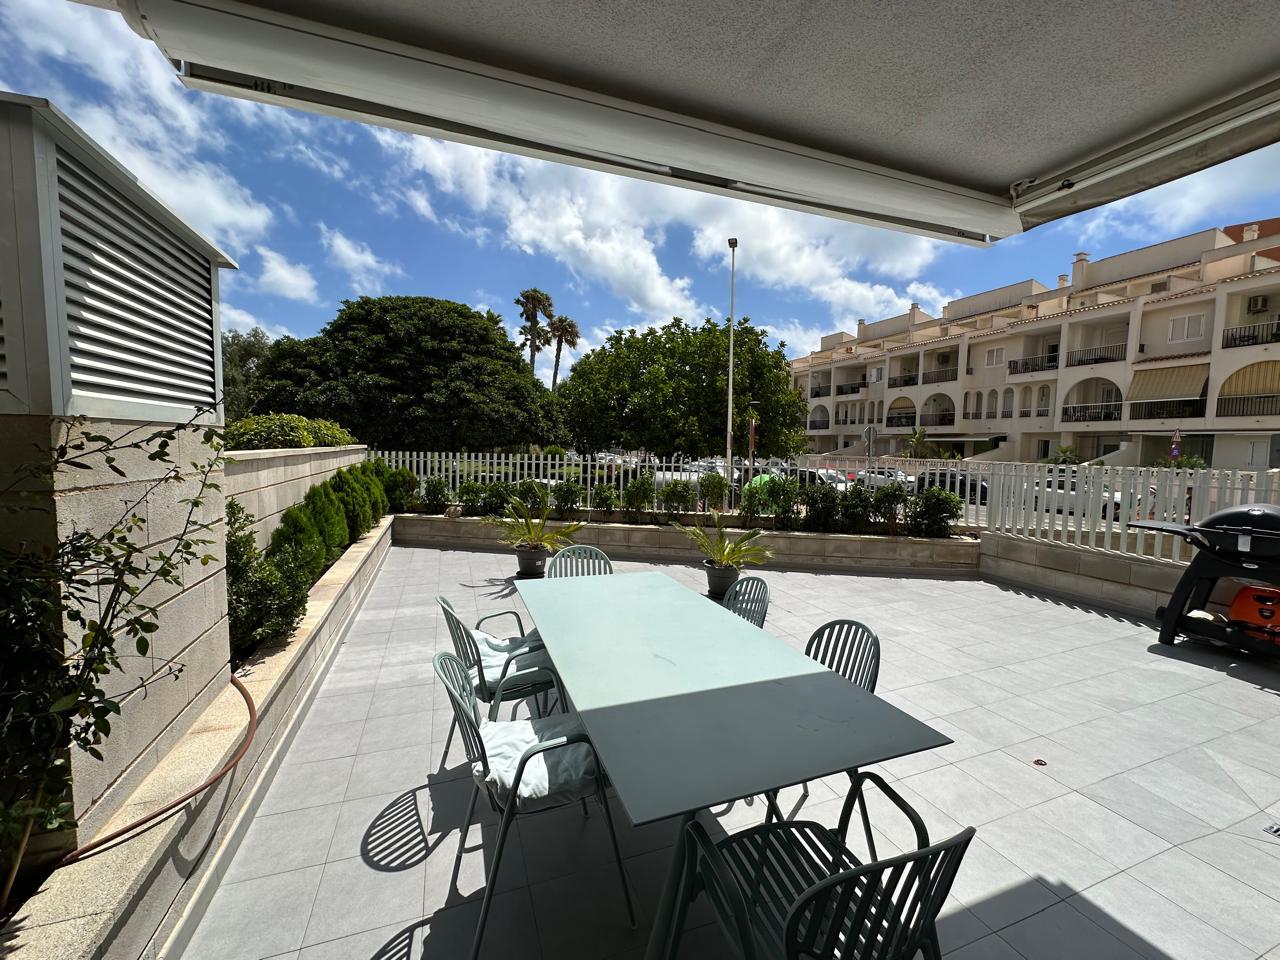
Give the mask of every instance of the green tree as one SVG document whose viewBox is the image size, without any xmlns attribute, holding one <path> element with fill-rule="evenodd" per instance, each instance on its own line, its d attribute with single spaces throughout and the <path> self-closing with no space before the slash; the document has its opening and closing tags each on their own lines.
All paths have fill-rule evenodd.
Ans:
<svg viewBox="0 0 1280 960">
<path fill-rule="evenodd" d="M 555 316 L 553 302 L 551 296 L 537 288 L 529 288 L 522 291 L 514 301 L 524 322 L 518 331 L 522 338 L 521 346 L 529 349 L 529 361 L 531 369 L 535 366 L 537 353 L 550 344 L 551 340 L 550 330 L 540 322 L 544 316 L 550 322 Z"/>
<path fill-rule="evenodd" d="M 552 392 L 556 389 L 561 358 L 562 348 L 567 346 L 571 349 L 576 348 L 580 339 L 580 331 L 576 322 L 565 315 L 558 315 L 548 322 L 547 328 L 555 347 L 554 361 L 551 385 Z"/>
<path fill-rule="evenodd" d="M 390 296 L 345 301 L 337 316 L 317 335 L 308 339 L 282 338 L 274 342 L 259 368 L 258 412 L 297 413 L 341 422 L 362 441 L 380 449 L 451 450 L 515 447 L 545 441 L 551 396 L 525 363 L 496 316 L 487 317 L 462 304 L 428 297 Z"/>
<path fill-rule="evenodd" d="M 246 332 L 234 331 L 223 331 L 221 340 L 224 394 L 224 410 L 226 422 L 232 423 L 248 415 L 253 408 L 260 394 L 258 383 L 258 367 L 271 350 L 271 340 L 261 328 L 255 327 Z"/>
<path fill-rule="evenodd" d="M 708 319 L 694 327 L 677 318 L 659 329 L 617 331 L 599 348 L 581 357 L 555 395 L 568 433 L 579 450 L 601 450 L 617 444 L 630 449 L 644 449 L 662 456 L 677 454 L 701 456 L 723 451 L 727 396 L 728 332 L 725 325 Z M 758 403 L 757 454 L 765 456 L 789 456 L 803 450 L 806 403 L 792 382 L 783 346 L 769 347 L 764 333 L 743 316 L 735 327 L 734 448 L 745 454 L 751 401 Z"/>
<path fill-rule="evenodd" d="M 926 431 L 923 427 L 917 427 L 903 440 L 903 453 L 907 458 L 916 459 L 928 458 L 936 452 L 933 443 L 928 439 Z"/>
</svg>

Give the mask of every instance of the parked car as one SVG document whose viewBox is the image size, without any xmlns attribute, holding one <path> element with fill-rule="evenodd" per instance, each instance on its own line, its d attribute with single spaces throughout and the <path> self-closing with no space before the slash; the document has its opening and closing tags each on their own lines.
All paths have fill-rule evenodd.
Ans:
<svg viewBox="0 0 1280 960">
<path fill-rule="evenodd" d="M 895 481 L 910 487 L 915 484 L 916 478 L 899 469 L 884 467 L 876 467 L 857 471 L 854 481 L 862 485 L 874 488 L 881 487 Z"/>
<path fill-rule="evenodd" d="M 988 499 L 988 485 L 986 480 L 979 477 L 973 477 L 961 471 L 953 470 L 933 470 L 917 475 L 915 482 L 915 489 L 917 493 L 931 487 L 940 487 L 956 494 L 971 504 L 987 505 Z"/>
<path fill-rule="evenodd" d="M 1042 501 L 1047 511 L 1052 503 L 1054 512 L 1060 515 L 1073 516 L 1078 512 L 1086 513 L 1090 498 L 1097 498 L 1100 518 L 1105 519 L 1109 517 L 1118 520 L 1124 517 L 1123 497 L 1119 491 L 1114 491 L 1103 485 L 1091 491 L 1087 489 L 1088 483 L 1082 482 L 1075 468 L 1063 467 L 1058 469 L 1056 476 L 1051 475 L 1047 481 L 1037 481 L 1033 486 L 1033 510 L 1040 510 Z"/>
</svg>

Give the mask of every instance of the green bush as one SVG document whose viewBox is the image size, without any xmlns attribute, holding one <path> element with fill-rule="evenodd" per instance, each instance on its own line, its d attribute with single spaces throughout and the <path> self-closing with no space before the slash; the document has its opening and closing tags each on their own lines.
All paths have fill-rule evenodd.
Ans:
<svg viewBox="0 0 1280 960">
<path fill-rule="evenodd" d="M 863 485 L 850 483 L 840 493 L 840 530 L 845 533 L 856 534 L 864 534 L 870 532 L 873 512 L 873 497 L 870 489 Z"/>
<path fill-rule="evenodd" d="M 449 504 L 450 492 L 446 478 L 439 475 L 433 475 L 422 480 L 416 502 L 412 507 L 422 513 L 431 514 L 443 514 Z"/>
<path fill-rule="evenodd" d="M 383 486 L 378 476 L 378 470 L 374 463 L 366 460 L 352 467 L 354 477 L 364 488 L 370 503 L 371 525 L 381 519 L 389 510 L 388 500 Z"/>
<path fill-rule="evenodd" d="M 358 442 L 349 432 L 335 423 L 325 420 L 312 420 L 296 414 L 267 414 L 247 417 L 229 424 L 225 429 L 224 440 L 227 450 L 252 450 L 351 445 Z"/>
<path fill-rule="evenodd" d="M 241 656 L 256 646 L 283 642 L 291 635 L 305 612 L 309 585 L 302 574 L 303 565 L 290 547 L 276 557 L 264 558 L 256 547 L 251 529 L 254 518 L 234 498 L 226 501 L 227 533 L 227 585 L 230 644 L 233 655 Z"/>
<path fill-rule="evenodd" d="M 775 477 L 770 478 L 767 488 L 768 495 L 775 517 L 775 526 L 781 530 L 796 530 L 799 525 L 800 484 L 796 477 Z"/>
<path fill-rule="evenodd" d="M 772 512 L 773 504 L 770 496 L 769 481 L 754 483 L 749 483 L 743 488 L 739 512 L 744 525 L 749 526 L 762 516 Z"/>
<path fill-rule="evenodd" d="M 659 498 L 663 508 L 669 513 L 690 512 L 696 508 L 698 492 L 691 481 L 677 478 L 670 481 L 662 487 L 659 493 Z"/>
<path fill-rule="evenodd" d="M 462 508 L 465 516 L 477 516 L 482 514 L 482 505 L 485 499 L 486 485 L 474 480 L 466 480 L 459 484 L 457 491 L 457 499 Z"/>
<path fill-rule="evenodd" d="M 328 564 L 328 549 L 325 539 L 312 516 L 312 512 L 305 500 L 301 503 L 290 507 L 282 513 L 279 524 L 272 533 L 266 556 L 272 557 L 292 550 L 302 575 L 309 585 L 318 579 Z"/>
<path fill-rule="evenodd" d="M 704 472 L 698 479 L 698 495 L 703 502 L 705 509 L 720 509 L 725 499 L 728 483 L 723 474 L 715 472 Z"/>
<path fill-rule="evenodd" d="M 328 481 L 342 509 L 347 523 L 349 543 L 357 540 L 372 527 L 372 510 L 364 485 L 356 478 L 350 468 L 337 471 Z"/>
<path fill-rule="evenodd" d="M 620 504 L 619 490 L 611 483 L 601 482 L 592 486 L 590 493 L 590 503 L 592 508 L 608 512 L 616 511 Z"/>
<path fill-rule="evenodd" d="M 653 472 L 644 471 L 631 479 L 626 485 L 622 493 L 622 506 L 633 515 L 637 515 L 642 511 L 652 509 L 655 498 L 655 488 Z"/>
<path fill-rule="evenodd" d="M 514 489 L 511 484 L 501 481 L 495 481 L 483 485 L 483 492 L 480 504 L 480 513 L 485 516 L 502 516 L 506 511 L 507 505 L 514 495 Z"/>
<path fill-rule="evenodd" d="M 899 522 L 902 511 L 909 498 L 908 490 L 901 482 L 892 481 L 877 488 L 872 497 L 872 516 L 882 524 L 885 532 L 894 536 L 898 531 Z"/>
<path fill-rule="evenodd" d="M 554 457 L 559 457 L 563 458 L 566 454 L 566 450 L 561 446 L 553 444 L 548 446 L 543 449 L 543 453 L 547 456 Z"/>
<path fill-rule="evenodd" d="M 532 479 L 526 479 L 514 484 L 514 495 L 532 509 L 540 509 L 541 502 L 546 493 L 546 485 Z"/>
<path fill-rule="evenodd" d="M 349 543 L 349 533 L 344 513 L 328 482 L 324 482 L 311 488 L 305 496 L 304 503 L 310 511 L 312 519 L 325 543 L 328 563 L 336 561 Z"/>
<path fill-rule="evenodd" d="M 820 532 L 835 532 L 839 529 L 840 509 L 839 491 L 831 484 L 805 484 L 800 493 L 800 500 L 805 509 L 802 524 L 805 530 Z"/>
<path fill-rule="evenodd" d="M 959 496 L 940 487 L 928 487 L 909 500 L 904 507 L 904 519 L 907 533 L 912 536 L 921 537 L 944 538 L 951 536 L 953 524 L 963 515 L 963 502 Z"/>
<path fill-rule="evenodd" d="M 582 503 L 585 491 L 582 485 L 574 481 L 561 481 L 552 488 L 551 495 L 557 513 L 562 516 L 578 509 Z"/>
<path fill-rule="evenodd" d="M 419 490 L 420 484 L 416 475 L 407 468 L 401 467 L 389 471 L 382 480 L 388 503 L 389 511 L 393 513 L 402 513 L 411 509 L 420 496 Z"/>
</svg>

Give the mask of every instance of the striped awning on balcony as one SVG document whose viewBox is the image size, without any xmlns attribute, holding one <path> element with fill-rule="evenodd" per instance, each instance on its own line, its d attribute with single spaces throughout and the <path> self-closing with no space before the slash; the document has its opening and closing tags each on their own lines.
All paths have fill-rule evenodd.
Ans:
<svg viewBox="0 0 1280 960">
<path fill-rule="evenodd" d="M 1280 361 L 1264 361 L 1244 367 L 1227 378 L 1220 391 L 1219 397 L 1247 397 L 1280 395 Z"/>
<path fill-rule="evenodd" d="M 1131 385 L 1125 396 L 1126 400 L 1138 402 L 1142 401 L 1196 399 L 1203 397 L 1211 365 L 1206 363 L 1191 365 L 1139 370 L 1135 372 Z"/>
</svg>

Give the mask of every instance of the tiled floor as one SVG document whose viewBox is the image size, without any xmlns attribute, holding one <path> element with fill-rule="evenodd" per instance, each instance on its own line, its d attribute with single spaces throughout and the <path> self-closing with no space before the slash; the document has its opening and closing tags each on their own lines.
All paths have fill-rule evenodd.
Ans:
<svg viewBox="0 0 1280 960">
<path fill-rule="evenodd" d="M 954 738 L 953 746 L 884 765 L 899 790 L 925 817 L 935 839 L 971 823 L 979 827 L 940 927 L 945 949 L 953 960 L 1197 960 L 1280 960 L 1280 840 L 1263 830 L 1280 819 L 1280 666 L 1245 662 L 1192 645 L 1159 648 L 1149 627 L 983 582 L 868 578 L 764 570 L 773 594 L 767 629 L 797 647 L 817 625 L 839 616 L 864 620 L 881 635 L 883 656 L 878 693 Z M 459 743 L 440 765 L 450 714 L 429 659 L 449 642 L 432 597 L 442 592 L 471 617 L 520 605 L 511 583 L 511 555 L 393 548 L 187 952 L 184 960 L 410 960 L 467 956 L 497 819 L 483 809 L 459 853 L 459 829 L 470 787 Z M 601 815 L 572 808 L 518 819 L 504 862 L 486 940 L 486 957 L 640 958 L 667 862 L 672 830 L 662 825 L 633 829 L 615 804 L 626 868 L 640 904 L 640 927 L 629 930 Z M 841 776 L 783 793 L 783 806 L 834 824 L 846 780 Z M 714 958 L 728 954 L 706 912 L 694 910 L 681 957 Z M 732 831 L 762 818 L 761 802 L 713 811 L 722 829 Z M 674 565 L 660 569 L 697 590 L 706 587 L 700 570 Z M 882 845 L 906 841 L 893 818 L 884 818 Z M 622 562 L 619 572 L 651 567 Z"/>
</svg>

